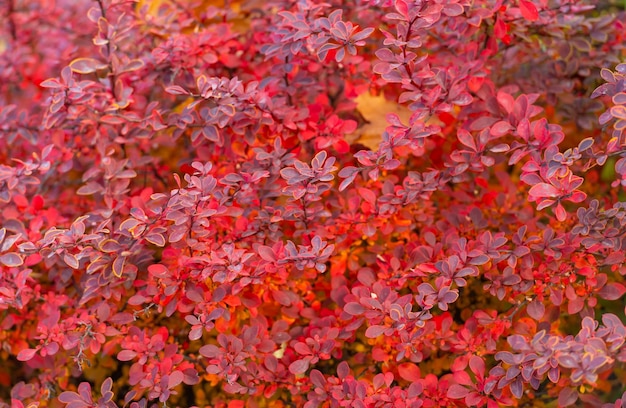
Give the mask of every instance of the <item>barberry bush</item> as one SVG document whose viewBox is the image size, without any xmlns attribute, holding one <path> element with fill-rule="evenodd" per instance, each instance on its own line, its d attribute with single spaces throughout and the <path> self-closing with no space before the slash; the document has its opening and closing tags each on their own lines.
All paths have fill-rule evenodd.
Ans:
<svg viewBox="0 0 626 408">
<path fill-rule="evenodd" d="M 0 16 L 0 344 L 0 407 L 150 407 L 154 406 L 269 407 L 625 407 L 626 367 L 625 287 L 626 255 L 626 12 L 622 1 L 524 0 L 2 0 Z"/>
</svg>

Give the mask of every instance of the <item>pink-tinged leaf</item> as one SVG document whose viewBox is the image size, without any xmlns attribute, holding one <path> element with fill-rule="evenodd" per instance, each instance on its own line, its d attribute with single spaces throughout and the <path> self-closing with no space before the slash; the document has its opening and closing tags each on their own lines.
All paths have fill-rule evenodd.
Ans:
<svg viewBox="0 0 626 408">
<path fill-rule="evenodd" d="M 82 397 L 77 394 L 77 393 L 69 391 L 65 391 L 60 394 L 58 398 L 60 402 L 64 403 L 65 404 L 75 404 L 71 406 L 78 407 L 88 407 L 88 406 L 82 398 Z"/>
<path fill-rule="evenodd" d="M 292 293 L 288 291 L 278 290 L 274 290 L 273 292 L 272 290 L 272 295 L 277 302 L 284 306 L 291 306 L 293 302 L 293 296 L 291 296 Z"/>
<path fill-rule="evenodd" d="M 446 15 L 446 16 L 453 17 L 461 15 L 464 11 L 464 10 L 463 6 L 457 3 L 451 3 L 443 6 L 442 13 Z"/>
<path fill-rule="evenodd" d="M 87 382 L 81 382 L 78 387 L 77 390 L 79 395 L 86 401 L 87 401 L 91 402 L 92 400 L 91 385 Z"/>
<path fill-rule="evenodd" d="M 570 201 L 576 203 L 577 203 L 581 202 L 585 200 L 587 196 L 584 192 L 580 191 L 575 191 L 565 200 Z"/>
<path fill-rule="evenodd" d="M 89 195 L 94 194 L 100 192 L 104 190 L 104 187 L 98 183 L 90 181 L 86 184 L 78 189 L 76 193 L 76 194 L 81 195 Z"/>
<path fill-rule="evenodd" d="M 79 267 L 79 262 L 75 256 L 71 254 L 67 253 L 65 253 L 63 259 L 65 263 L 73 269 L 78 269 Z"/>
<path fill-rule="evenodd" d="M 609 283 L 602 288 L 598 293 L 600 297 L 606 300 L 617 300 L 623 297 L 626 292 L 626 288 L 623 284 L 619 283 Z"/>
<path fill-rule="evenodd" d="M 579 297 L 577 297 L 574 299 L 569 301 L 568 304 L 568 313 L 571 314 L 575 314 L 579 312 L 583 309 L 584 305 L 584 299 Z"/>
<path fill-rule="evenodd" d="M 460 129 L 457 134 L 457 137 L 460 142 L 467 147 L 468 147 L 474 151 L 478 150 L 477 149 L 474 139 L 471 134 L 467 131 L 463 129 Z"/>
<path fill-rule="evenodd" d="M 617 106 L 613 106 L 610 110 L 610 112 L 613 117 L 626 120 L 626 106 L 622 105 L 615 105 Z"/>
<path fill-rule="evenodd" d="M 100 389 L 101 394 L 104 394 L 111 391 L 112 389 L 113 381 L 111 377 L 107 377 L 103 382 Z"/>
<path fill-rule="evenodd" d="M 398 372 L 401 378 L 407 381 L 411 382 L 415 382 L 421 379 L 421 373 L 419 368 L 416 364 L 412 363 L 403 363 L 398 366 Z"/>
<path fill-rule="evenodd" d="M 311 350 L 305 343 L 299 342 L 298 341 L 293 347 L 296 352 L 301 355 L 308 356 L 306 355 L 311 355 L 313 354 Z"/>
<path fill-rule="evenodd" d="M 59 89 L 64 87 L 64 85 L 59 82 L 56 78 L 49 78 L 51 79 L 47 79 L 40 83 L 41 88 L 42 87 L 47 88 Z"/>
<path fill-rule="evenodd" d="M 168 388 L 171 388 L 175 387 L 181 383 L 182 383 L 184 376 L 182 372 L 178 370 L 176 370 L 169 375 L 168 384 Z"/>
<path fill-rule="evenodd" d="M 539 301 L 535 300 L 534 300 L 528 304 L 527 311 L 530 317 L 531 317 L 536 320 L 541 320 L 545 312 L 545 307 L 543 303 Z"/>
<path fill-rule="evenodd" d="M 343 361 L 337 365 L 337 376 L 341 379 L 343 379 L 350 375 L 350 369 L 349 364 L 345 361 Z"/>
<path fill-rule="evenodd" d="M 49 344 L 43 347 L 43 349 L 47 354 L 48 355 L 54 355 L 58 352 L 59 348 L 59 344 L 56 342 L 50 342 Z"/>
<path fill-rule="evenodd" d="M 120 325 L 125 325 L 130 323 L 134 321 L 134 315 L 130 313 L 126 312 L 120 312 L 122 313 L 117 313 L 110 318 L 108 322 Z"/>
<path fill-rule="evenodd" d="M 522 14 L 523 17 L 529 21 L 534 21 L 538 20 L 539 14 L 537 9 L 535 5 L 531 2 L 527 0 L 520 0 L 520 10 Z"/>
<path fill-rule="evenodd" d="M 490 258 L 486 255 L 482 254 L 472 258 L 468 263 L 471 265 L 475 265 L 478 266 L 483 265 L 490 261 Z"/>
<path fill-rule="evenodd" d="M 575 403 L 578 399 L 578 393 L 575 389 L 571 388 L 565 388 L 560 391 L 558 398 L 558 407 L 566 407 L 571 405 Z"/>
<path fill-rule="evenodd" d="M 166 243 L 166 239 L 163 235 L 158 233 L 153 233 L 155 234 L 149 234 L 144 237 L 146 241 L 150 242 L 150 243 L 159 247 L 164 247 Z"/>
<path fill-rule="evenodd" d="M 203 334 L 203 327 L 197 327 L 192 329 L 191 329 L 188 336 L 189 340 L 193 341 L 197 340 L 201 338 Z"/>
<path fill-rule="evenodd" d="M 543 199 L 543 201 L 542 199 L 537 207 L 537 209 L 538 211 L 542 210 L 551 206 L 556 202 L 555 200 Z"/>
<path fill-rule="evenodd" d="M 137 355 L 136 351 L 130 350 L 123 350 L 118 353 L 117 358 L 120 361 L 130 361 L 134 359 Z"/>
<path fill-rule="evenodd" d="M 502 153 L 507 152 L 510 150 L 510 146 L 508 144 L 504 143 L 503 144 L 499 144 L 489 149 L 491 152 L 496 153 Z"/>
<path fill-rule="evenodd" d="M 506 121 L 500 121 L 491 126 L 490 133 L 490 134 L 495 137 L 500 137 L 505 135 L 514 128 Z"/>
<path fill-rule="evenodd" d="M 614 265 L 619 264 L 624 262 L 626 258 L 626 254 L 619 252 L 613 252 L 608 254 L 604 260 L 603 264 L 606 265 Z"/>
<path fill-rule="evenodd" d="M 125 65 L 124 66 L 122 70 L 124 72 L 130 72 L 138 70 L 144 67 L 145 63 L 141 60 L 139 59 L 135 59 L 130 61 Z"/>
<path fill-rule="evenodd" d="M 356 177 L 357 173 L 353 173 L 353 174 L 344 179 L 340 184 L 338 190 L 341 192 L 345 190 L 354 180 Z"/>
<path fill-rule="evenodd" d="M 165 92 L 172 95 L 189 95 L 189 91 L 188 91 L 177 85 L 173 85 L 166 88 L 165 87 Z"/>
<path fill-rule="evenodd" d="M 614 95 L 613 94 L 612 100 L 614 104 L 618 105 L 622 105 L 626 104 L 626 92 L 620 92 Z"/>
<path fill-rule="evenodd" d="M 153 264 L 148 266 L 148 271 L 150 275 L 159 278 L 164 278 L 169 277 L 170 273 L 168 269 L 165 265 L 161 264 Z"/>
<path fill-rule="evenodd" d="M 32 359 L 35 355 L 37 351 L 36 349 L 24 349 L 19 352 L 16 357 L 18 361 L 28 361 Z"/>
<path fill-rule="evenodd" d="M 218 347 L 214 345 L 204 345 L 206 346 L 202 346 L 199 350 L 199 354 L 200 354 L 205 357 L 209 358 L 213 358 L 219 354 L 220 352 Z"/>
<path fill-rule="evenodd" d="M 383 334 L 387 328 L 385 326 L 377 325 L 373 325 L 369 327 L 368 328 L 365 333 L 365 336 L 369 338 L 375 338 Z"/>
<path fill-rule="evenodd" d="M 448 398 L 457 399 L 465 398 L 469 392 L 469 389 L 460 385 L 456 384 L 453 384 L 448 388 L 447 395 Z"/>
<path fill-rule="evenodd" d="M 483 376 L 485 372 L 485 365 L 484 361 L 481 357 L 475 356 L 471 356 L 469 361 L 469 365 L 471 370 L 475 375 L 479 376 Z"/>
<path fill-rule="evenodd" d="M 557 220 L 561 222 L 565 221 L 567 217 L 567 214 L 564 208 L 561 203 L 558 203 L 554 210 Z"/>
<path fill-rule="evenodd" d="M 559 190 L 555 187 L 549 184 L 545 183 L 538 183 L 532 187 L 529 191 L 529 195 L 535 197 L 543 198 L 544 197 L 557 197 L 560 195 Z"/>
<path fill-rule="evenodd" d="M 356 302 L 348 302 L 344 307 L 344 311 L 349 314 L 355 316 L 361 315 L 362 314 L 366 311 L 365 307 L 360 304 Z"/>
<path fill-rule="evenodd" d="M 87 74 L 95 72 L 101 69 L 107 68 L 107 64 L 105 64 L 95 59 L 91 58 L 78 58 L 70 62 L 69 66 L 72 71 L 73 72 L 81 74 Z"/>
<path fill-rule="evenodd" d="M 269 262 L 276 262 L 277 260 L 276 255 L 271 247 L 263 245 L 260 245 L 257 249 L 260 257 L 264 260 L 268 261 Z"/>
<path fill-rule="evenodd" d="M 11 253 L 7 253 L 0 256 L 0 263 L 8 267 L 17 267 L 21 266 L 24 262 L 22 258 L 19 254 L 14 252 L 9 252 Z"/>
<path fill-rule="evenodd" d="M 125 263 L 126 261 L 126 257 L 124 256 L 120 256 L 116 257 L 112 265 L 112 270 L 113 274 L 117 277 L 121 277 L 124 270 Z"/>
<path fill-rule="evenodd" d="M 293 362 L 289 365 L 289 370 L 292 374 L 297 375 L 304 374 L 308 369 L 310 364 L 308 359 L 301 359 Z"/>
<path fill-rule="evenodd" d="M 324 388 L 326 384 L 326 380 L 323 374 L 318 370 L 313 370 L 312 369 L 309 376 L 312 383 L 314 385 L 319 388 Z"/>
<path fill-rule="evenodd" d="M 522 381 L 520 377 L 518 377 L 510 384 L 510 388 L 512 395 L 518 399 L 522 398 L 523 392 L 523 385 Z"/>
</svg>

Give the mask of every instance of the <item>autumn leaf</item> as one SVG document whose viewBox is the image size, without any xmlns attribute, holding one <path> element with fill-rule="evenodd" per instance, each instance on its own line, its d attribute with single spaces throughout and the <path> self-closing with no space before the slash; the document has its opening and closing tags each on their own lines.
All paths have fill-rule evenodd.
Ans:
<svg viewBox="0 0 626 408">
<path fill-rule="evenodd" d="M 383 95 L 375 95 L 369 92 L 360 95 L 355 99 L 358 111 L 366 121 L 364 125 L 360 127 L 352 134 L 347 137 L 348 142 L 352 144 L 359 143 L 373 150 L 377 150 L 383 133 L 389 124 L 386 119 L 387 114 L 393 113 L 397 114 L 403 123 L 408 123 L 412 112 L 406 107 L 388 99 Z"/>
</svg>

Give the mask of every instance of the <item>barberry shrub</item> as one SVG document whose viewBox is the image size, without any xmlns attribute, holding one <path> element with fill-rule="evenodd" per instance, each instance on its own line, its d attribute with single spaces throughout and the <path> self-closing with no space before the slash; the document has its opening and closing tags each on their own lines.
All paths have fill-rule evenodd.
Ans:
<svg viewBox="0 0 626 408">
<path fill-rule="evenodd" d="M 626 14 L 622 1 L 562 0 L 141 0 L 1 0 L 0 13 L 0 394 L 0 407 L 288 407 L 622 407 L 626 405 L 626 335 L 624 302 L 626 265 Z"/>
</svg>

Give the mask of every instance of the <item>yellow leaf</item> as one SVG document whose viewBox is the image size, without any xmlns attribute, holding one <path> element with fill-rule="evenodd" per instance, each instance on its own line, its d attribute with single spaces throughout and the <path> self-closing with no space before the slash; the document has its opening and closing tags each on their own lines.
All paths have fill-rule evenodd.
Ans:
<svg viewBox="0 0 626 408">
<path fill-rule="evenodd" d="M 368 123 L 360 127 L 351 135 L 347 136 L 347 140 L 352 144 L 357 143 L 361 144 L 373 150 L 377 150 L 383 133 L 388 125 L 386 118 L 387 114 L 394 113 L 398 115 L 402 122 L 407 124 L 412 113 L 408 108 L 393 101 L 386 99 L 384 95 L 375 95 L 368 92 L 360 95 L 355 99 L 358 111 Z"/>
</svg>

